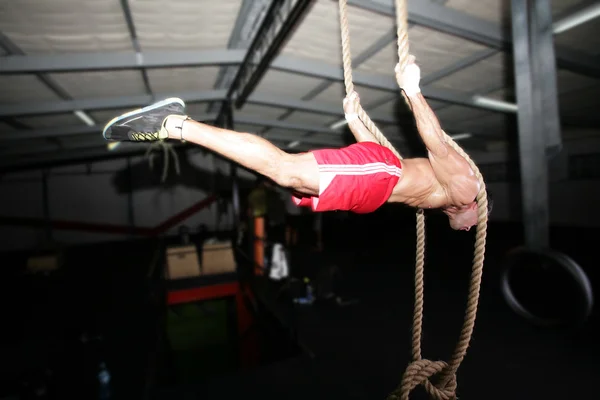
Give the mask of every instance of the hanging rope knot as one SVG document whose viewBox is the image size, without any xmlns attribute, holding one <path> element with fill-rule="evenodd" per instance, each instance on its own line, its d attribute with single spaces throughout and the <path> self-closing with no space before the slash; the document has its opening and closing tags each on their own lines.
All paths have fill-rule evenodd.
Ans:
<svg viewBox="0 0 600 400">
<path fill-rule="evenodd" d="M 441 372 L 448 367 L 448 363 L 441 361 L 432 361 L 423 359 L 415 361 L 408 365 L 404 373 L 400 387 L 389 396 L 387 400 L 408 400 L 410 392 L 419 385 L 423 385 L 425 389 L 431 397 L 437 400 L 456 400 L 456 390 L 457 386 L 455 374 L 450 377 L 445 383 L 441 382 L 436 384 L 431 383 L 430 378 Z"/>
</svg>

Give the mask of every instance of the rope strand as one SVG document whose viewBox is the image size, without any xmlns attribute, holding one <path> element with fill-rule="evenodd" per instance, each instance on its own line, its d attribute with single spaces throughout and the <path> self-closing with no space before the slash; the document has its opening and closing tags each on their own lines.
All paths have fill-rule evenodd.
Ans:
<svg viewBox="0 0 600 400">
<path fill-rule="evenodd" d="M 478 214 L 477 230 L 474 248 L 473 265 L 464 321 L 457 344 L 449 362 L 423 360 L 421 348 L 424 299 L 425 216 L 422 209 L 417 210 L 416 224 L 417 236 L 415 271 L 415 297 L 412 336 L 412 362 L 407 366 L 400 386 L 388 398 L 408 400 L 411 391 L 418 385 L 423 385 L 431 397 L 441 400 L 456 400 L 456 373 L 466 354 L 474 328 L 478 305 L 485 251 L 487 228 L 487 194 L 484 180 L 478 168 L 468 155 L 444 132 L 445 141 L 467 161 L 479 180 L 480 190 L 477 196 Z M 400 88 L 402 74 L 408 63 L 409 56 L 408 19 L 408 9 L 407 0 L 396 0 L 396 11 L 398 58 L 399 67 L 396 73 L 396 79 Z M 347 0 L 339 0 L 339 4 L 344 82 L 347 96 L 355 90 L 352 77 L 352 60 L 351 56 L 349 26 L 347 15 Z M 402 157 L 369 117 L 361 105 L 357 104 L 359 118 L 380 144 L 388 148 L 401 160 Z M 429 379 L 439 373 L 439 382 L 434 386 Z M 401 92 L 408 106 L 410 105 L 403 91 Z"/>
</svg>

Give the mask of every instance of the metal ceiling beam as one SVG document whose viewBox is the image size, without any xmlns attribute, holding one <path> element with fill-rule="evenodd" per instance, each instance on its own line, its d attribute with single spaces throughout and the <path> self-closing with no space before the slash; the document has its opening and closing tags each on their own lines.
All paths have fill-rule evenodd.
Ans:
<svg viewBox="0 0 600 400">
<path fill-rule="evenodd" d="M 228 93 L 229 100 L 235 92 L 235 107 L 240 108 L 262 79 L 269 66 L 291 34 L 296 26 L 302 19 L 312 3 L 310 0 L 273 0 L 249 49 L 246 57 L 239 69 Z"/>
<path fill-rule="evenodd" d="M 279 56 L 272 65 L 272 68 L 288 72 L 309 76 L 339 81 L 343 81 L 343 70 L 339 67 L 305 59 L 288 56 Z M 422 87 L 422 92 L 425 97 L 440 101 L 462 105 L 475 108 L 484 109 L 496 112 L 503 112 L 494 107 L 478 103 L 475 97 L 447 90 L 430 87 Z M 384 91 L 399 92 L 400 90 L 395 79 L 392 74 L 388 75 L 373 74 L 357 71 L 353 71 L 353 80 L 356 85 Z"/>
<path fill-rule="evenodd" d="M 75 126 L 69 126 L 58 128 L 50 128 L 34 130 L 0 132 L 0 143 L 23 140 L 50 138 L 59 138 L 69 136 L 92 135 L 100 135 L 104 127 L 100 125 L 91 126 L 77 125 Z M 194 116 L 195 121 L 204 122 L 213 121 L 216 117 L 216 113 L 205 114 Z"/>
<path fill-rule="evenodd" d="M 0 117 L 13 116 L 41 115 L 46 114 L 66 113 L 81 109 L 85 109 L 89 111 L 118 108 L 131 108 L 143 106 L 150 104 L 153 100 L 152 96 L 148 95 L 104 98 L 84 99 L 55 101 L 32 102 L 12 104 L 4 104 L 0 105 Z M 165 98 L 174 96 L 179 97 L 185 101 L 190 103 L 194 103 L 210 101 L 219 101 L 225 98 L 225 90 L 217 91 L 205 91 L 174 93 L 164 93 L 155 97 Z"/>
<path fill-rule="evenodd" d="M 116 52 L 29 56 L 4 56 L 0 65 L 0 74 L 13 73 L 41 73 L 86 71 L 120 69 L 206 66 L 239 64 L 243 61 L 246 50 L 219 50 L 191 51 L 145 52 L 140 54 Z M 510 51 L 511 38 L 509 34 L 496 25 L 451 8 L 425 1 L 410 0 L 409 5 L 409 22 L 424 26 L 439 31 L 484 44 L 495 49 Z M 558 67 L 594 77 L 600 77 L 600 58 L 574 50 L 556 47 Z M 391 0 L 383 0 L 376 2 L 365 0 L 348 0 L 351 5 L 390 16 L 395 16 Z"/>
<path fill-rule="evenodd" d="M 107 98 L 85 99 L 66 101 L 51 101 L 11 104 L 0 105 L 0 117 L 36 115 L 71 112 L 78 109 L 97 110 L 116 108 L 132 108 L 149 104 L 152 100 L 151 96 L 145 95 L 136 96 Z M 329 115 L 342 115 L 343 111 L 341 107 L 320 103 L 297 100 L 283 97 L 266 95 L 257 93 L 249 98 L 250 103 L 273 107 L 290 108 L 303 111 Z M 165 94 L 161 97 L 178 96 L 188 103 L 194 103 L 212 101 L 222 101 L 226 99 L 226 94 L 225 90 L 192 92 L 173 94 Z M 372 120 L 388 123 L 397 123 L 395 119 L 386 115 L 376 114 L 371 116 Z"/>
<path fill-rule="evenodd" d="M 438 31 L 482 44 L 499 50 L 510 51 L 512 42 L 510 30 L 506 30 L 496 24 L 469 15 L 463 12 L 427 1 L 417 0 L 408 0 L 408 21 Z M 557 66 L 581 74 L 593 77 L 600 78 L 600 58 L 595 56 L 557 46 L 555 50 L 557 62 Z M 396 16 L 392 0 L 380 0 L 376 2 L 368 0 L 348 0 L 348 4 L 392 17 Z"/>
<path fill-rule="evenodd" d="M 129 0 L 120 0 L 121 8 L 123 12 L 130 35 L 133 47 L 138 57 L 141 53 L 141 47 L 139 43 L 136 30 L 131 11 L 129 4 Z M 147 72 L 145 68 L 141 68 L 141 72 L 142 78 L 147 94 L 152 95 L 152 90 Z"/>
<path fill-rule="evenodd" d="M 241 64 L 246 50 L 229 49 L 215 49 L 213 50 L 183 51 L 147 51 L 137 54 L 133 52 L 81 53 L 53 55 L 11 55 L 2 57 L 2 63 L 0 63 L 0 74 L 47 73 L 70 72 L 80 72 L 106 70 L 115 70 L 144 68 L 148 69 L 155 68 L 216 66 Z"/>
<path fill-rule="evenodd" d="M 278 70 L 335 81 L 343 81 L 343 72 L 341 68 L 316 61 L 309 60 L 301 58 L 286 56 L 279 56 L 272 62 L 271 67 Z M 427 97 L 435 100 L 458 104 L 476 108 L 481 108 L 496 111 L 496 109 L 478 104 L 472 96 L 457 93 L 447 90 L 438 89 L 424 86 L 422 89 L 423 94 Z M 355 70 L 353 78 L 356 85 L 368 87 L 379 90 L 398 93 L 399 89 L 393 76 L 366 73 Z M 9 106 L 0 106 L 0 116 L 13 116 L 18 114 L 10 114 L 4 109 Z M 170 52 L 162 53 L 162 59 L 166 60 L 170 59 Z M 125 98 L 117 104 L 126 103 Z M 203 101 L 214 101 L 219 99 L 208 99 Z M 233 50 L 220 50 L 223 52 L 228 52 Z M 119 107 L 114 105 L 105 108 Z M 14 105 L 13 108 L 18 107 L 21 105 Z M 27 115 L 33 115 L 29 111 Z M 83 60 L 86 57 L 80 56 Z"/>
<path fill-rule="evenodd" d="M 252 37 L 260 23 L 269 0 L 243 0 L 228 42 L 228 49 L 244 49 L 244 54 L 249 45 Z M 221 66 L 213 87 L 215 90 L 227 88 L 234 78 L 237 71 L 236 66 Z M 220 103 L 209 103 L 208 112 L 212 113 Z M 243 59 L 243 53 L 240 59 L 240 64 Z"/>
<path fill-rule="evenodd" d="M 90 135 L 97 135 L 101 139 L 100 133 L 104 127 L 99 125 L 91 126 L 80 125 L 82 126 L 70 126 L 62 128 L 53 128 L 36 130 L 0 132 L 0 143 L 4 143 L 24 140 L 50 138 L 57 138 L 69 136 Z M 236 115 L 234 119 L 235 124 L 243 124 L 257 126 L 266 126 L 274 128 L 297 131 L 303 131 L 310 130 L 315 132 L 331 134 L 332 138 L 341 137 L 341 132 L 324 127 L 290 123 L 282 121 L 273 121 L 252 117 Z M 192 116 L 194 120 L 209 123 L 215 121 L 217 117 L 217 113 L 209 113 L 196 116 Z M 294 139 L 293 135 L 285 139 Z M 331 144 L 336 142 L 329 142 Z"/>
<path fill-rule="evenodd" d="M 50 75 L 42 73 L 35 74 L 40 81 L 53 92 L 64 101 L 69 101 L 73 100 L 69 93 L 66 92 Z M 26 56 L 24 52 L 6 36 L 0 31 L 0 47 L 4 48 L 7 54 L 22 56 Z M 84 113 L 83 109 L 72 110 L 77 111 L 76 116 L 81 119 L 84 118 L 89 123 L 94 123 L 91 117 Z M 1 66 L 4 63 L 0 63 Z"/>
</svg>

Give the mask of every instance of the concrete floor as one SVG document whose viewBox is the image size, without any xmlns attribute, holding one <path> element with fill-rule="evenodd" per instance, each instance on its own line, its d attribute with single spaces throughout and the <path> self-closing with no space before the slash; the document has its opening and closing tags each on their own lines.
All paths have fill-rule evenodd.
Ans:
<svg viewBox="0 0 600 400">
<path fill-rule="evenodd" d="M 28 320 L 29 326 L 3 333 L 2 355 L 13 354 L 13 360 L 24 354 L 14 351 L 16 338 L 27 329 L 46 329 L 57 337 L 75 332 L 83 325 L 91 328 L 110 319 L 108 331 L 114 345 L 105 352 L 115 363 L 114 381 L 122 390 L 120 398 L 168 398 L 237 399 L 242 396 L 266 399 L 384 399 L 399 383 L 410 356 L 410 334 L 412 315 L 415 232 L 412 220 L 391 222 L 384 216 L 350 222 L 345 228 L 335 224 L 326 225 L 326 263 L 336 263 L 343 269 L 343 293 L 361 300 L 357 305 L 344 308 L 322 306 L 298 307 L 274 303 L 269 307 L 284 309 L 302 340 L 315 356 L 301 355 L 247 372 L 219 376 L 195 385 L 167 389 L 149 388 L 143 378 L 149 365 L 145 360 L 153 338 L 147 333 L 157 325 L 141 278 L 152 257 L 152 242 L 122 245 L 94 246 L 73 252 L 70 259 L 71 273 L 68 285 L 52 289 L 55 297 L 41 293 L 36 300 L 26 301 L 14 285 L 3 285 L 3 308 L 15 320 Z M 522 242 L 520 225 L 491 223 L 489 228 L 487 252 L 478 318 L 472 344 L 458 375 L 458 391 L 460 399 L 576 399 L 593 398 L 600 367 L 595 361 L 600 355 L 598 313 L 594 314 L 585 326 L 577 329 L 546 329 L 534 327 L 514 314 L 504 303 L 499 288 L 501 261 L 507 250 Z M 447 359 L 454 346 L 462 321 L 469 277 L 474 233 L 453 232 L 434 217 L 428 221 L 423 356 L 430 359 Z M 552 232 L 553 248 L 565 251 L 585 268 L 597 288 L 599 281 L 596 270 L 594 230 L 555 228 Z M 53 321 L 34 318 L 31 309 L 43 316 L 43 298 L 53 298 L 52 304 L 61 310 Z M 305 252 L 298 262 L 318 268 L 321 261 Z M 54 345 L 54 353 L 59 354 L 67 348 Z"/>
<path fill-rule="evenodd" d="M 370 239 L 358 238 L 357 243 L 328 255 L 328 260 L 340 262 L 344 270 L 345 293 L 360 298 L 359 305 L 345 308 L 325 307 L 291 307 L 280 304 L 272 305 L 288 310 L 301 338 L 317 357 L 300 356 L 248 373 L 222 377 L 182 391 L 168 392 L 164 398 L 236 399 L 245 396 L 267 399 L 333 398 L 346 399 L 384 399 L 399 383 L 410 356 L 410 332 L 412 319 L 414 228 L 407 225 L 385 235 L 378 224 L 370 222 L 353 232 L 371 232 Z M 534 327 L 514 314 L 504 303 L 499 288 L 499 279 L 504 253 L 522 240 L 520 225 L 490 224 L 488 247 L 478 318 L 471 346 L 458 374 L 459 397 L 463 399 L 511 400 L 592 398 L 600 368 L 594 360 L 600 355 L 598 343 L 598 313 L 583 327 L 575 329 L 547 329 Z M 453 233 L 434 218 L 428 231 L 423 352 L 426 359 L 448 359 L 457 338 L 463 316 L 472 254 L 473 233 Z M 553 248 L 565 251 L 585 268 L 597 287 L 599 274 L 595 273 L 593 231 L 559 228 L 552 230 Z M 412 398 L 422 398 L 418 389 Z M 530 293 L 544 293 L 532 287 Z M 540 277 L 539 285 L 546 281 Z"/>
</svg>

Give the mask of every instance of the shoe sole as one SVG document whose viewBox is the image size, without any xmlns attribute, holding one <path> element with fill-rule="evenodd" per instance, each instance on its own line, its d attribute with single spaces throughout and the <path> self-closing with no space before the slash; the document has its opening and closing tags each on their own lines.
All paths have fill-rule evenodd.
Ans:
<svg viewBox="0 0 600 400">
<path fill-rule="evenodd" d="M 103 136 L 105 140 L 112 140 L 106 137 L 106 131 L 113 125 L 119 121 L 137 114 L 144 112 L 153 110 L 173 103 L 177 103 L 185 108 L 185 104 L 182 99 L 173 97 L 174 98 L 168 98 L 148 106 L 131 111 L 120 115 L 114 118 L 105 125 L 103 132 Z"/>
</svg>

